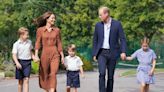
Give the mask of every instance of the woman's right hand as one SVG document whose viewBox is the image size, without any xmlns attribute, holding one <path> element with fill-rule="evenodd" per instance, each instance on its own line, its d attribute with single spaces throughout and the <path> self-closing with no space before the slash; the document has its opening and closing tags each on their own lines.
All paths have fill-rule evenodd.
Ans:
<svg viewBox="0 0 164 92">
<path fill-rule="evenodd" d="M 35 62 L 39 62 L 40 60 L 39 56 L 37 55 L 35 55 L 34 63 Z"/>
<path fill-rule="evenodd" d="M 35 56 L 34 63 L 35 61 L 38 62 L 40 61 L 40 59 L 38 55 L 38 50 L 35 50 Z"/>
</svg>

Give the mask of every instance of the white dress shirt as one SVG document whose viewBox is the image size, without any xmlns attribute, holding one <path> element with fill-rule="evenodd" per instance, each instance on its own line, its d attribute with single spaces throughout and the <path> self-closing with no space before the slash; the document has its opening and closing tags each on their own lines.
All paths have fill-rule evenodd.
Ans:
<svg viewBox="0 0 164 92">
<path fill-rule="evenodd" d="M 13 54 L 17 54 L 17 58 L 19 59 L 26 60 L 32 59 L 31 52 L 32 48 L 33 50 L 32 42 L 30 40 L 24 41 L 24 42 L 19 39 L 19 40 L 14 43 L 13 46 L 12 52 Z"/>
<path fill-rule="evenodd" d="M 102 48 L 106 49 L 110 49 L 109 38 L 110 34 L 111 24 L 112 18 L 110 17 L 109 21 L 106 23 L 104 23 L 104 39 L 103 43 Z"/>
</svg>

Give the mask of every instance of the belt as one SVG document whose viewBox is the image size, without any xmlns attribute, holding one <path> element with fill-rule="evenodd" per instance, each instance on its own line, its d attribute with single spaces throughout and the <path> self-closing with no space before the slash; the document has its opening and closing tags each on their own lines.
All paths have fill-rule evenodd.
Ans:
<svg viewBox="0 0 164 92">
<path fill-rule="evenodd" d="M 99 50 L 108 50 L 109 51 L 111 49 L 102 48 Z"/>
<path fill-rule="evenodd" d="M 66 70 L 69 72 L 79 72 L 81 70 Z"/>
</svg>

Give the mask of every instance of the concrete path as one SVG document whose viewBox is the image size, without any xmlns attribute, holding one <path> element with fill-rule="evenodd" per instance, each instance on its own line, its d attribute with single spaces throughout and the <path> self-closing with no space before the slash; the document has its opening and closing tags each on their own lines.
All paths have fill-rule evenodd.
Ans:
<svg viewBox="0 0 164 92">
<path fill-rule="evenodd" d="M 121 70 L 117 69 L 115 75 L 115 79 L 114 92 L 139 92 L 139 86 L 136 82 L 136 80 L 135 76 L 127 77 L 119 77 L 120 73 L 126 70 Z M 85 75 L 86 76 L 85 79 L 81 79 L 81 88 L 77 90 L 79 90 L 79 92 L 98 92 L 98 72 L 86 72 Z M 17 92 L 17 81 L 15 79 L 12 79 L 8 80 L 0 80 L 0 92 Z M 156 84 L 150 86 L 150 92 L 164 92 L 164 74 L 157 74 L 156 77 Z M 58 92 L 65 92 L 66 77 L 65 74 L 58 74 Z M 38 82 L 38 78 L 36 77 L 34 77 L 30 79 L 30 92 L 44 92 L 43 90 L 39 88 Z"/>
</svg>

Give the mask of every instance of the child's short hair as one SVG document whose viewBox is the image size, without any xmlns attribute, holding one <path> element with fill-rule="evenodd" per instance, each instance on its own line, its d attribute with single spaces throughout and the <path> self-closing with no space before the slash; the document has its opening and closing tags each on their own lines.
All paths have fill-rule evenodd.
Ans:
<svg viewBox="0 0 164 92">
<path fill-rule="evenodd" d="M 147 37 L 143 37 L 145 38 L 141 39 L 141 44 L 145 43 L 149 44 L 149 39 Z"/>
<path fill-rule="evenodd" d="M 18 30 L 18 35 L 21 36 L 19 35 L 24 35 L 25 32 L 29 32 L 29 30 L 28 29 L 24 27 L 20 27 Z"/>
<path fill-rule="evenodd" d="M 70 44 L 69 46 L 68 44 L 67 50 L 76 51 L 76 45 L 74 44 Z"/>
</svg>

